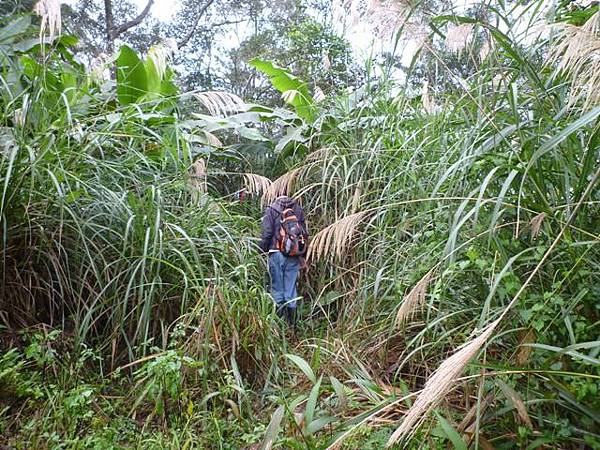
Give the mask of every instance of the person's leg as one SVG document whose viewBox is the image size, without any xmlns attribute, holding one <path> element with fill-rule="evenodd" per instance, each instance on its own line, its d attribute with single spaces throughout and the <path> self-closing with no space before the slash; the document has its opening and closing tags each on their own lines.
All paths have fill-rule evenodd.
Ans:
<svg viewBox="0 0 600 450">
<path fill-rule="evenodd" d="M 291 308 L 296 308 L 296 301 L 297 293 L 296 284 L 300 267 L 299 257 L 284 257 L 285 260 L 284 265 L 283 281 L 284 289 L 284 300 L 287 306 Z"/>
<path fill-rule="evenodd" d="M 271 252 L 269 255 L 269 271 L 271 283 L 271 293 L 274 300 L 278 305 L 285 303 L 284 276 L 284 256 L 279 252 Z"/>
</svg>

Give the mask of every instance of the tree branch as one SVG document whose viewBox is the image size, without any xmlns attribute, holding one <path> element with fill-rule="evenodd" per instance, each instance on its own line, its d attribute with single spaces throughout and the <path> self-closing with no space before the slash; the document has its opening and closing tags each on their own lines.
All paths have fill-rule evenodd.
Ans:
<svg viewBox="0 0 600 450">
<path fill-rule="evenodd" d="M 136 17 L 130 21 L 127 22 L 114 28 L 112 32 L 112 38 L 114 39 L 127 30 L 140 24 L 148 14 L 155 0 L 149 0 L 142 12 Z"/>
<path fill-rule="evenodd" d="M 246 22 L 250 19 L 239 19 L 241 20 L 227 21 L 221 22 L 213 24 L 210 25 L 210 29 L 216 28 L 227 25 L 237 24 L 245 22 Z"/>
<path fill-rule="evenodd" d="M 188 32 L 181 40 L 177 42 L 178 49 L 182 48 L 187 44 L 194 34 L 199 24 L 202 17 L 206 12 L 207 10 L 212 4 L 215 0 L 208 0 L 204 5 L 199 11 L 195 22 L 191 29 Z"/>
</svg>

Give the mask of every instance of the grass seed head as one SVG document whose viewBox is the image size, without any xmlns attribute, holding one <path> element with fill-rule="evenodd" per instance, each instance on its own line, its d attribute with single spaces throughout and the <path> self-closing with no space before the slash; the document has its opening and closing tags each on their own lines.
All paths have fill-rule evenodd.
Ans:
<svg viewBox="0 0 600 450">
<path fill-rule="evenodd" d="M 450 27 L 446 35 L 445 46 L 448 51 L 460 54 L 464 48 L 468 45 L 472 38 L 473 34 L 473 28 L 474 28 L 472 24 L 460 24 L 462 25 L 454 26 Z"/>
<path fill-rule="evenodd" d="M 433 268 L 423 276 L 419 281 L 404 298 L 396 316 L 396 325 L 399 326 L 408 318 L 414 316 L 417 309 L 421 309 L 425 302 L 425 298 L 430 281 L 431 282 L 433 275 Z"/>
<path fill-rule="evenodd" d="M 60 35 L 62 27 L 61 11 L 60 0 L 39 0 L 34 7 L 34 12 L 41 17 L 40 34 L 40 40 L 42 40 L 47 29 L 48 32 L 48 40 L 53 41 L 56 36 Z"/>
<path fill-rule="evenodd" d="M 396 429 L 387 442 L 386 447 L 390 447 L 400 440 L 409 438 L 432 410 L 438 403 L 456 384 L 457 379 L 461 374 L 467 364 L 479 351 L 493 332 L 500 320 L 500 318 L 483 329 L 479 336 L 474 339 L 444 361 L 427 381 L 423 389 L 412 406 L 406 414 L 400 426 Z"/>
<path fill-rule="evenodd" d="M 168 39 L 163 42 L 152 46 L 148 52 L 148 58 L 151 59 L 155 66 L 160 78 L 163 77 L 170 62 L 173 56 L 177 49 L 177 43 L 172 39 Z"/>
<path fill-rule="evenodd" d="M 243 100 L 235 94 L 219 91 L 208 91 L 196 93 L 194 96 L 209 113 L 213 116 L 226 116 L 232 113 L 235 113 L 247 110 L 247 106 Z"/>
<path fill-rule="evenodd" d="M 557 31 L 558 35 L 550 49 L 548 59 L 548 64 L 557 64 L 557 72 L 567 73 L 571 78 L 571 103 L 581 96 L 584 98 L 584 108 L 588 108 L 600 102 L 600 12 L 596 12 L 584 25 L 579 26 L 563 23 L 553 25 L 552 28 Z"/>
<path fill-rule="evenodd" d="M 312 260 L 317 260 L 327 255 L 335 256 L 340 259 L 347 254 L 350 247 L 355 238 L 358 231 L 358 227 L 368 215 L 365 211 L 352 214 L 341 219 L 328 226 L 316 234 L 311 241 L 308 252 L 307 259 Z"/>
</svg>

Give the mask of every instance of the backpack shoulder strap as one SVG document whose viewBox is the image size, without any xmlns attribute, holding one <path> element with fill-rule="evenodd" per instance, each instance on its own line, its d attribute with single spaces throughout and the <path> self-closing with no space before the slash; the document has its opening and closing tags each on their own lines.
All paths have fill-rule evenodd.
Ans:
<svg viewBox="0 0 600 450">
<path fill-rule="evenodd" d="M 272 210 L 276 212 L 279 215 L 283 214 L 282 213 L 282 211 L 281 211 L 273 206 L 274 205 L 269 205 L 267 208 Z"/>
</svg>

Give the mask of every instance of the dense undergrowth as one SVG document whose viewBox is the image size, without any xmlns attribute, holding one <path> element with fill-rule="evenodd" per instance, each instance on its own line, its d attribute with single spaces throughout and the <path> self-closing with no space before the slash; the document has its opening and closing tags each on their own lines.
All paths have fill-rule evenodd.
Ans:
<svg viewBox="0 0 600 450">
<path fill-rule="evenodd" d="M 387 444 L 411 448 L 600 448 L 599 362 L 598 147 L 600 107 L 569 83 L 569 71 L 558 73 L 547 62 L 550 36 L 524 43 L 489 23 L 458 17 L 435 18 L 436 31 L 454 23 L 471 23 L 493 42 L 493 49 L 456 88 L 415 96 L 409 84 L 394 83 L 385 73 L 351 94 L 316 102 L 305 83 L 267 61 L 252 61 L 284 94 L 289 110 L 250 105 L 222 92 L 178 92 L 165 47 L 156 46 L 144 61 L 125 46 L 108 66 L 113 80 L 87 72 L 72 56 L 73 37 L 58 37 L 41 46 L 29 16 L 8 18 L 1 29 L 2 261 L 0 388 L 0 444 L 16 448 L 190 448 L 380 448 Z M 277 318 L 265 286 L 265 262 L 255 246 L 262 201 L 283 193 L 298 196 L 307 211 L 312 237 L 308 272 L 300 279 L 304 298 L 298 330 L 288 330 Z M 495 11 L 510 28 L 533 18 Z"/>
</svg>

